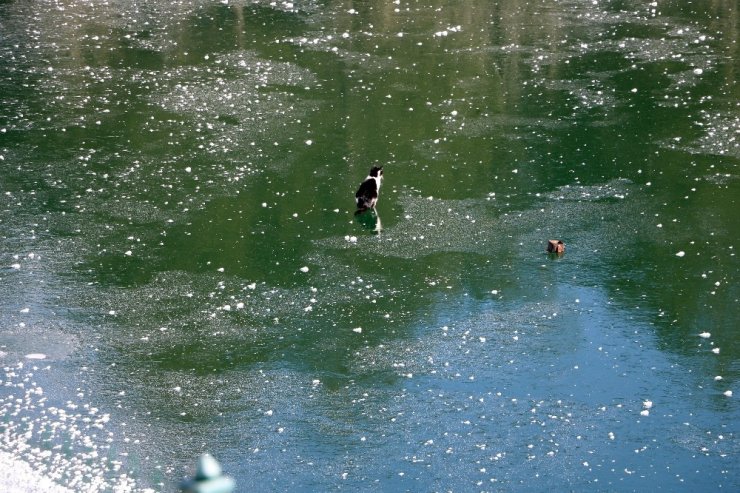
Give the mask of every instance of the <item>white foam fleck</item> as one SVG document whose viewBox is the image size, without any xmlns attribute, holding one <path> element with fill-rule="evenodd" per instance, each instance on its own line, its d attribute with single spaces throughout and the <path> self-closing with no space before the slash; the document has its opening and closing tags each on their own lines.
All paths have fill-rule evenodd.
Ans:
<svg viewBox="0 0 740 493">
<path fill-rule="evenodd" d="M 30 353 L 25 355 L 26 360 L 27 359 L 36 360 L 42 360 L 47 358 L 46 354 L 40 353 Z"/>
</svg>

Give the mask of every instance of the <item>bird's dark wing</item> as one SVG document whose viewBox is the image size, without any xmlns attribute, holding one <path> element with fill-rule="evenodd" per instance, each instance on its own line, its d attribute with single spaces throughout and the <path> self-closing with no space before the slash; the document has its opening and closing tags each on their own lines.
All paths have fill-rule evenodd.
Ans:
<svg viewBox="0 0 740 493">
<path fill-rule="evenodd" d="M 369 199 L 378 197 L 378 192 L 376 183 L 374 179 L 369 179 L 362 182 L 356 194 L 356 199 L 361 197 Z"/>
</svg>

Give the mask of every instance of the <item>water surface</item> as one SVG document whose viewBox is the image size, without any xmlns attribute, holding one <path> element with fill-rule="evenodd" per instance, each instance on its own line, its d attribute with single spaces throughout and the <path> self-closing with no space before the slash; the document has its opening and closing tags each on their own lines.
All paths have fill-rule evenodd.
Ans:
<svg viewBox="0 0 740 493">
<path fill-rule="evenodd" d="M 736 2 L 658 2 L 388 1 L 97 2 L 67 1 L 0 2 L 0 360 L 4 369 L 0 399 L 0 451 L 72 491 L 174 491 L 202 451 L 214 454 L 243 491 L 624 491 L 738 490 L 739 267 L 738 249 L 738 10 Z M 371 166 L 379 164 L 386 170 L 376 216 L 354 216 L 353 193 Z M 566 243 L 564 256 L 546 255 L 545 242 L 556 237 Z"/>
</svg>

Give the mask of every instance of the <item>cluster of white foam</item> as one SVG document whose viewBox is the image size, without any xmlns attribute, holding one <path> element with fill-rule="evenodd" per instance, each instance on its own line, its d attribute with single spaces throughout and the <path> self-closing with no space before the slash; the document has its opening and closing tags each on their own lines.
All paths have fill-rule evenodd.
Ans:
<svg viewBox="0 0 740 493">
<path fill-rule="evenodd" d="M 13 366 L 4 366 L 2 376 L 2 391 L 0 399 L 0 463 L 12 464 L 0 478 L 0 488 L 4 491 L 18 491 L 60 493 L 75 491 L 94 493 L 109 491 L 124 492 L 152 491 L 138 488 L 134 479 L 125 472 L 122 456 L 117 458 L 110 445 L 116 438 L 114 433 L 108 430 L 110 415 L 87 403 L 69 401 L 53 406 L 43 389 L 35 380 L 37 373 L 52 371 L 51 365 L 41 368 L 21 362 Z"/>
</svg>

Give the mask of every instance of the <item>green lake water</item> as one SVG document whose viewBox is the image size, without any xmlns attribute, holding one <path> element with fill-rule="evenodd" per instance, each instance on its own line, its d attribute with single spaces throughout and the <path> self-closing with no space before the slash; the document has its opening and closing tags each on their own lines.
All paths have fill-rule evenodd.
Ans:
<svg viewBox="0 0 740 493">
<path fill-rule="evenodd" d="M 175 491 L 202 452 L 211 452 L 242 491 L 688 491 L 740 491 L 740 334 L 740 219 L 739 9 L 736 1 L 507 1 L 473 0 L 253 1 L 3 0 L 0 8 L 0 453 L 72 492 Z M 354 193 L 373 165 L 385 166 L 377 214 L 354 215 Z M 565 242 L 564 255 L 546 254 L 549 238 Z"/>
</svg>

